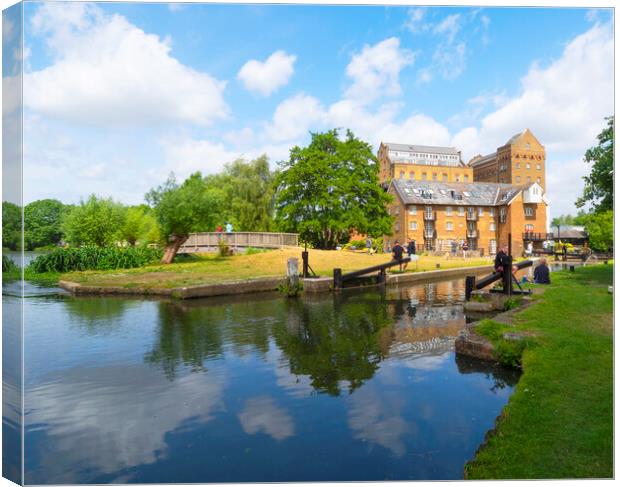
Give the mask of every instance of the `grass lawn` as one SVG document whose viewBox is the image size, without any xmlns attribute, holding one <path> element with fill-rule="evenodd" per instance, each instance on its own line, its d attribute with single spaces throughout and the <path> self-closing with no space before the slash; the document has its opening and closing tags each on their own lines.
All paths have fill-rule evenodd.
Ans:
<svg viewBox="0 0 620 487">
<path fill-rule="evenodd" d="M 516 331 L 530 332 L 535 344 L 526 348 L 522 358 L 524 372 L 513 395 L 498 421 L 496 429 L 465 470 L 468 479 L 612 478 L 613 474 L 613 297 L 606 288 L 613 282 L 613 265 L 576 268 L 575 274 L 565 271 L 552 273 L 552 283 L 538 301 L 517 315 Z"/>
<path fill-rule="evenodd" d="M 201 254 L 184 262 L 175 263 L 168 265 L 152 265 L 134 269 L 106 271 L 93 271 L 73 272 L 62 275 L 62 279 L 88 285 L 121 287 L 168 288 L 213 283 L 234 280 L 286 275 L 287 258 L 297 257 L 301 268 L 301 248 L 288 248 L 245 255 L 236 255 L 228 257 L 220 257 L 209 254 Z M 333 268 L 340 267 L 346 272 L 390 261 L 391 254 L 380 254 L 370 255 L 361 252 L 343 251 L 309 250 L 309 264 L 318 275 L 329 276 L 333 275 Z M 421 256 L 417 265 L 417 271 L 434 270 L 439 262 L 441 269 L 482 265 L 490 265 L 492 261 L 491 257 L 471 259 Z M 416 264 L 411 262 L 407 271 L 416 271 Z"/>
</svg>

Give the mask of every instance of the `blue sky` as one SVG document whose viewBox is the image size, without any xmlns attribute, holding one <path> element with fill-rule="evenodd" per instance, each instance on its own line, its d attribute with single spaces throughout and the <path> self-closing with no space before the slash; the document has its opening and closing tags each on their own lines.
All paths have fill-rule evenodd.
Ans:
<svg viewBox="0 0 620 487">
<path fill-rule="evenodd" d="M 376 7 L 281 5 L 179 5 L 134 3 L 48 4 L 33 2 L 25 4 L 24 113 L 25 202 L 49 196 L 73 203 L 92 192 L 137 204 L 149 188 L 162 182 L 171 170 L 183 178 L 193 171 L 216 172 L 229 160 L 267 153 L 273 162 L 286 158 L 290 147 L 308 142 L 308 131 L 346 126 L 376 147 L 382 141 L 453 146 L 462 150 L 467 161 L 474 154 L 492 152 L 515 133 L 530 128 L 547 149 L 547 179 L 552 215 L 576 211 L 572 203 L 582 190 L 581 176 L 588 172 L 581 158 L 605 124 L 603 117 L 613 114 L 613 13 L 611 9 L 560 8 Z"/>
</svg>

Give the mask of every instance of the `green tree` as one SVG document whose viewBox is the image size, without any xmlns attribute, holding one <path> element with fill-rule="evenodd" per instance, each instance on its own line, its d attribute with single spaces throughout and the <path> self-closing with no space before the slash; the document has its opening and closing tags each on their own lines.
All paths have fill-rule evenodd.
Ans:
<svg viewBox="0 0 620 487">
<path fill-rule="evenodd" d="M 166 249 L 161 263 L 168 264 L 172 262 L 182 244 L 186 241 L 191 232 L 196 232 L 213 230 L 222 207 L 220 195 L 209 188 L 199 171 L 195 172 L 179 186 L 172 174 L 163 185 L 148 192 L 145 199 L 153 207 L 162 238 L 166 239 Z"/>
<path fill-rule="evenodd" d="M 53 199 L 43 199 L 31 203 L 25 206 L 24 211 L 24 234 L 25 246 L 27 250 L 32 250 L 38 247 L 57 245 L 61 240 L 63 235 L 61 227 L 62 220 L 65 209 L 64 205 L 60 201 Z"/>
<path fill-rule="evenodd" d="M 324 133 L 312 133 L 310 146 L 302 148 L 296 146 L 290 150 L 290 159 L 282 164 L 282 171 L 277 175 L 276 206 L 276 219 L 279 227 L 284 231 L 300 233 L 301 238 L 319 248 L 328 249 L 346 241 L 353 229 L 376 237 L 391 233 L 392 219 L 387 212 L 386 205 L 392 198 L 378 184 L 378 164 L 370 145 L 358 139 L 348 129 L 343 141 L 339 137 L 338 130 L 334 129 Z"/>
<path fill-rule="evenodd" d="M 121 239 L 134 246 L 139 242 L 145 244 L 159 242 L 159 235 L 157 221 L 151 209 L 146 204 L 127 208 L 123 226 L 121 227 L 119 235 Z"/>
<path fill-rule="evenodd" d="M 551 226 L 556 227 L 560 225 L 564 226 L 565 225 L 574 225 L 574 219 L 576 218 L 569 214 L 565 215 L 561 215 L 558 217 L 553 218 L 551 222 Z"/>
<path fill-rule="evenodd" d="M 587 150 L 584 158 L 586 163 L 593 163 L 590 175 L 583 178 L 586 182 L 583 194 L 576 202 L 576 207 L 584 207 L 588 202 L 592 204 L 595 212 L 600 212 L 613 209 L 613 170 L 614 158 L 614 116 L 606 118 L 607 122 L 607 126 L 598 136 L 598 145 Z"/>
<path fill-rule="evenodd" d="M 275 174 L 270 170 L 268 158 L 264 155 L 254 160 L 247 162 L 241 159 L 225 165 L 223 173 L 206 177 L 207 185 L 215 191 L 219 191 L 226 204 L 222 209 L 221 221 L 230 221 L 239 231 L 270 231 L 273 227 L 275 180 Z"/>
<path fill-rule="evenodd" d="M 86 201 L 82 201 L 67 213 L 63 220 L 62 227 L 67 241 L 73 246 L 88 245 L 95 245 L 101 247 L 115 244 L 119 239 L 119 232 L 124 223 L 125 211 L 124 207 L 110 198 L 106 199 L 97 197 L 93 194 Z"/>
<path fill-rule="evenodd" d="M 16 204 L 6 201 L 2 201 L 2 229 L 3 247 L 13 250 L 21 250 L 22 234 L 22 215 L 21 208 Z"/>
<path fill-rule="evenodd" d="M 590 247 L 595 250 L 606 251 L 613 247 L 613 210 L 607 210 L 589 214 L 585 223 L 585 229 L 588 235 Z"/>
</svg>

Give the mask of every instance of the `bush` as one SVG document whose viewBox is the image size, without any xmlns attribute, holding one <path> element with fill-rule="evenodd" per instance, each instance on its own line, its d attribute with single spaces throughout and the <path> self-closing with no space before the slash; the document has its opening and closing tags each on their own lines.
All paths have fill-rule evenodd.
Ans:
<svg viewBox="0 0 620 487">
<path fill-rule="evenodd" d="M 86 246 L 77 248 L 59 248 L 48 254 L 39 256 L 29 264 L 28 269 L 36 273 L 81 271 L 86 270 L 103 270 L 120 269 L 140 267 L 161 260 L 163 250 L 143 247 L 129 247 L 125 248 Z"/>
<path fill-rule="evenodd" d="M 13 260 L 8 257 L 9 256 L 3 255 L 2 256 L 2 272 L 9 272 L 14 270 L 18 268 L 17 267 Z"/>
</svg>

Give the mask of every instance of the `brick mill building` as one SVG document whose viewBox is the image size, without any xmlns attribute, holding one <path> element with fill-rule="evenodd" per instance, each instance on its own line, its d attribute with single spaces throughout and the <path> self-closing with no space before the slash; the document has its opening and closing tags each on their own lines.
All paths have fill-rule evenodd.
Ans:
<svg viewBox="0 0 620 487">
<path fill-rule="evenodd" d="M 454 148 L 385 143 L 381 144 L 378 154 L 381 182 L 393 198 L 388 210 L 395 218 L 392 237 L 384 237 L 388 245 L 397 240 L 404 242 L 410 238 L 415 240 L 419 249 L 448 252 L 466 242 L 470 250 L 478 250 L 484 254 L 494 254 L 501 245 L 510 245 L 513 255 L 520 255 L 530 240 L 538 248 L 547 237 L 548 201 L 545 195 L 545 150 L 528 129 L 527 130 L 514 136 L 493 154 L 475 157 L 467 164 L 463 163 L 460 151 Z"/>
</svg>

